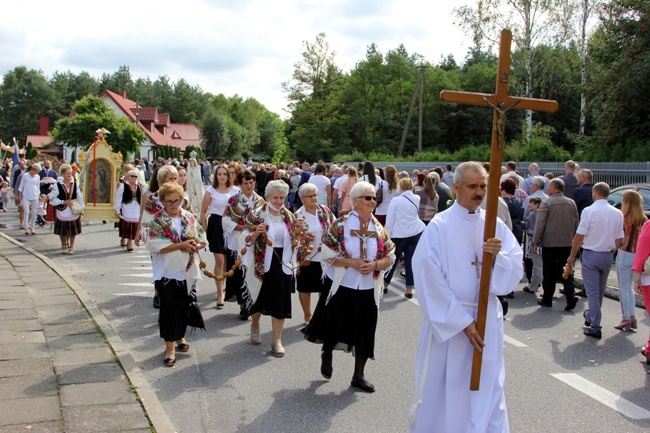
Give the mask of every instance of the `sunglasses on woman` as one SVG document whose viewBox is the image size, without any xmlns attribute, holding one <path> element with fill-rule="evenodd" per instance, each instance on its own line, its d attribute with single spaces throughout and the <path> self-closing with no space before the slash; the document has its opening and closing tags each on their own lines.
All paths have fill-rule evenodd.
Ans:
<svg viewBox="0 0 650 433">
<path fill-rule="evenodd" d="M 365 199 L 367 201 L 375 201 L 378 199 L 374 196 L 360 196 L 359 198 Z"/>
</svg>

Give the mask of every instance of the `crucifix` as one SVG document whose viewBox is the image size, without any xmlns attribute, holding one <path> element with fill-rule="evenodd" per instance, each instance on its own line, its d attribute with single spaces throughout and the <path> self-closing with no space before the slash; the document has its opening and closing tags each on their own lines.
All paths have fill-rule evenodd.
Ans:
<svg viewBox="0 0 650 433">
<path fill-rule="evenodd" d="M 361 258 L 366 259 L 367 257 L 367 245 L 368 239 L 373 238 L 377 238 L 379 234 L 375 231 L 368 231 L 368 221 L 365 221 L 359 218 L 360 224 L 360 229 L 356 230 L 350 230 L 350 235 L 359 237 L 360 243 Z"/>
<path fill-rule="evenodd" d="M 557 112 L 558 106 L 557 101 L 540 99 L 513 97 L 508 94 L 508 89 L 510 74 L 510 50 L 512 38 L 511 30 L 504 29 L 501 33 L 496 89 L 494 94 L 477 93 L 443 90 L 440 95 L 440 99 L 444 102 L 490 107 L 494 110 L 493 121 L 490 166 L 492 171 L 497 174 L 489 176 L 488 183 L 486 214 L 484 233 L 484 241 L 495 236 L 500 177 L 497 172 L 501 166 L 505 131 L 506 112 L 510 109 L 547 111 L 545 112 Z M 484 339 L 491 270 L 492 266 L 481 266 L 481 275 L 477 319 L 477 330 Z M 475 391 L 479 389 L 482 359 L 482 353 L 474 349 L 470 390 Z M 482 263 L 493 263 L 494 255 L 483 252 Z"/>
<path fill-rule="evenodd" d="M 475 261 L 471 262 L 471 265 L 475 266 L 476 270 L 476 274 L 477 278 L 480 278 L 480 271 L 482 263 L 478 258 L 478 256 L 475 252 Z"/>
</svg>

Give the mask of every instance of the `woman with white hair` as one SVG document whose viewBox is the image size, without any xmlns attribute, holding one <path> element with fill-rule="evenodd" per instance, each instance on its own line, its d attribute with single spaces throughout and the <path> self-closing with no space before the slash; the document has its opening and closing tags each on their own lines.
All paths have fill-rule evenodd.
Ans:
<svg viewBox="0 0 650 433">
<path fill-rule="evenodd" d="M 370 392 L 375 392 L 375 386 L 365 379 L 364 372 L 366 362 L 369 358 L 374 359 L 375 334 L 378 315 L 378 307 L 382 291 L 384 274 L 395 262 L 394 245 L 386 231 L 372 213 L 376 206 L 375 186 L 367 182 L 359 182 L 351 189 L 352 212 L 340 217 L 329 229 L 322 244 L 321 263 L 326 276 L 325 285 L 329 295 L 320 298 L 310 324 L 304 331 L 307 340 L 316 343 L 322 343 L 321 364 L 321 373 L 324 378 L 330 379 L 333 371 L 332 362 L 334 348 L 354 353 L 355 365 L 351 386 Z"/>
<path fill-rule="evenodd" d="M 124 174 L 124 182 L 119 184 L 114 200 L 114 208 L 119 219 L 119 236 L 121 240 L 120 245 L 127 248 L 127 252 L 133 251 L 133 240 L 135 240 L 138 234 L 138 221 L 139 221 L 142 199 L 146 191 L 146 186 L 142 185 L 138 182 L 139 176 L 137 170 L 133 169 Z"/>
<path fill-rule="evenodd" d="M 282 342 L 282 333 L 285 319 L 291 318 L 291 303 L 292 279 L 296 265 L 296 257 L 294 253 L 297 242 L 292 236 L 296 235 L 296 228 L 304 229 L 304 221 L 296 221 L 293 215 L 284 205 L 289 188 L 285 182 L 278 180 L 268 182 L 265 190 L 266 204 L 250 212 L 246 220 L 248 235 L 244 234 L 246 241 L 246 248 L 250 249 L 244 256 L 246 291 L 245 295 L 251 316 L 251 342 L 255 345 L 261 344 L 260 331 L 260 320 L 262 315 L 270 315 L 272 319 L 272 351 L 276 357 L 282 357 L 286 354 Z"/>
<path fill-rule="evenodd" d="M 308 242 L 312 252 L 308 254 L 301 248 L 298 252 L 298 262 L 301 266 L 297 279 L 297 289 L 299 293 L 299 298 L 304 315 L 304 321 L 306 325 L 310 322 L 312 316 L 311 307 L 311 293 L 322 293 L 323 289 L 321 258 L 320 252 L 322 240 L 335 220 L 334 216 L 329 208 L 318 203 L 318 187 L 310 183 L 305 183 L 299 188 L 298 193 L 304 205 L 294 214 L 296 218 L 305 221 L 305 230 L 304 239 Z"/>
<path fill-rule="evenodd" d="M 21 205 L 24 210 L 22 222 L 24 226 L 26 235 L 30 235 L 30 228 L 32 236 L 36 234 L 35 230 L 37 205 L 40 193 L 40 177 L 38 173 L 41 171 L 41 166 L 37 163 L 32 163 L 28 170 L 24 174 L 20 176 L 20 181 L 17 190 L 20 199 Z"/>
</svg>

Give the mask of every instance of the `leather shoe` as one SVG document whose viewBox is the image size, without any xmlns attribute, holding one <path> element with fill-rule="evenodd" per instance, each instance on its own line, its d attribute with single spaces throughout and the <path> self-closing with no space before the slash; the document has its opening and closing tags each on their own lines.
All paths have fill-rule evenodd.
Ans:
<svg viewBox="0 0 650 433">
<path fill-rule="evenodd" d="M 585 291 L 586 290 L 577 290 L 576 292 L 575 290 L 575 295 L 578 296 L 583 297 L 587 297 L 587 295 Z"/>
<path fill-rule="evenodd" d="M 585 311 L 584 309 L 583 316 L 585 320 L 584 323 L 585 326 L 589 327 L 591 326 L 591 322 L 587 319 L 589 309 L 586 309 Z"/>
<path fill-rule="evenodd" d="M 584 328 L 584 335 L 589 336 L 595 338 L 599 340 L 602 338 L 602 334 L 600 330 L 594 330 L 590 328 L 586 328 L 585 330 Z"/>
<path fill-rule="evenodd" d="M 154 295 L 153 302 L 153 308 L 159 309 L 160 308 L 160 304 L 159 297 L 156 295 Z"/>
<path fill-rule="evenodd" d="M 540 298 L 537 302 L 540 306 L 548 308 L 552 308 L 552 304 L 550 303 L 546 303 L 541 299 Z"/>
<path fill-rule="evenodd" d="M 376 387 L 372 384 L 363 378 L 359 379 L 353 379 L 351 382 L 351 386 L 357 388 L 359 388 L 366 392 L 371 393 L 375 392 L 376 391 Z"/>
<path fill-rule="evenodd" d="M 570 301 L 568 301 L 566 306 L 564 309 L 564 311 L 572 311 L 576 306 L 578 302 L 578 298 L 576 297 L 574 297 L 574 299 Z"/>
</svg>

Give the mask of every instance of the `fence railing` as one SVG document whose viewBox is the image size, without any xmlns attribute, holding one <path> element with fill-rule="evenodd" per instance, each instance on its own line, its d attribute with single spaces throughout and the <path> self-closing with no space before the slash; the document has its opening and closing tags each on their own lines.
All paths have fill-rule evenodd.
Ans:
<svg viewBox="0 0 650 433">
<path fill-rule="evenodd" d="M 599 182 L 606 182 L 612 188 L 632 183 L 650 183 L 650 162 L 622 163 L 624 162 L 580 162 L 580 168 L 588 168 L 593 172 L 594 178 L 594 183 Z M 423 162 L 374 162 L 375 166 L 380 167 L 384 167 L 388 165 L 394 165 L 398 171 L 406 171 L 410 174 L 414 170 L 431 169 L 437 166 L 444 168 L 446 164 L 451 164 L 454 169 L 461 163 L 459 162 L 450 161 L 429 163 Z M 556 177 L 564 174 L 564 162 L 536 162 L 540 167 L 542 174 L 549 173 L 553 173 Z M 518 173 L 525 178 L 528 176 L 528 168 L 531 162 L 518 162 Z M 353 164 L 356 166 L 359 162 L 352 162 L 347 164 Z"/>
</svg>

